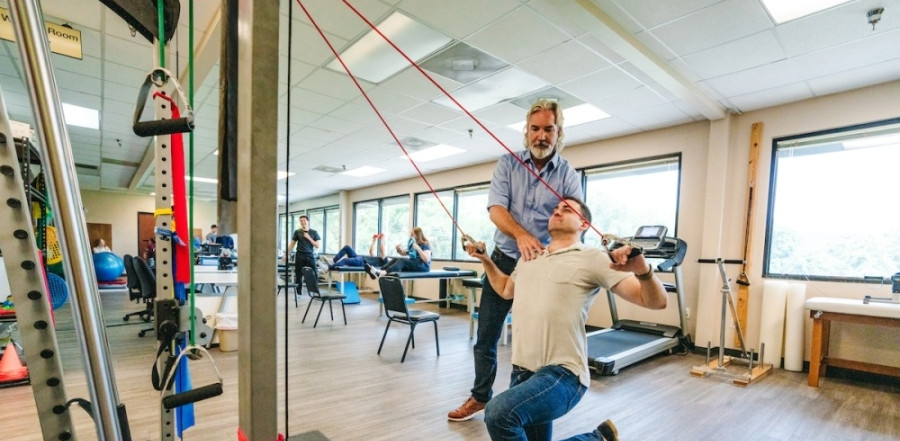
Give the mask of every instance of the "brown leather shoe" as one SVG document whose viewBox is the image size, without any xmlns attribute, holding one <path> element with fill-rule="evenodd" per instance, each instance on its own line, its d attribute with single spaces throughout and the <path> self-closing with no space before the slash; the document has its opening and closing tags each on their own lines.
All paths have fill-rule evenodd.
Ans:
<svg viewBox="0 0 900 441">
<path fill-rule="evenodd" d="M 485 404 L 478 401 L 471 397 L 469 397 L 465 403 L 458 408 L 448 413 L 448 419 L 451 421 L 466 421 L 471 419 L 475 416 L 484 412 Z"/>
<path fill-rule="evenodd" d="M 597 429 L 600 433 L 605 441 L 619 441 L 617 428 L 616 427 L 611 420 L 608 419 L 600 424 Z"/>
</svg>

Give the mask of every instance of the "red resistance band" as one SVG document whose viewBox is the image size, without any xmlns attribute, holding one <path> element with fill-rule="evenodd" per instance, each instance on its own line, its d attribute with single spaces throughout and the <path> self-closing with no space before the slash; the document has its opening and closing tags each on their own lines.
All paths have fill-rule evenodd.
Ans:
<svg viewBox="0 0 900 441">
<path fill-rule="evenodd" d="M 179 241 L 174 241 L 175 253 L 175 281 L 179 283 L 190 283 L 190 273 L 191 265 L 188 232 L 188 222 L 186 198 L 184 149 L 182 133 L 171 134 L 171 168 L 173 221 L 173 229 Z M 161 92 L 154 92 L 153 98 L 159 97 L 171 103 L 172 119 L 180 119 L 180 111 L 172 98 Z"/>
</svg>

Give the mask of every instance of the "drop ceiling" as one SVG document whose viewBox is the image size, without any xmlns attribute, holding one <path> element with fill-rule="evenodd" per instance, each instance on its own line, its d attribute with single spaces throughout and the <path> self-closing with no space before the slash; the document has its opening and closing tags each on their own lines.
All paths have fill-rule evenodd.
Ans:
<svg viewBox="0 0 900 441">
<path fill-rule="evenodd" d="M 758 0 L 454 0 L 370 0 L 350 2 L 368 21 L 377 24 L 398 13 L 448 38 L 449 43 L 419 61 L 433 82 L 411 66 L 376 84 L 360 79 L 360 84 L 399 139 L 411 140 L 411 148 L 445 143 L 467 152 L 418 165 L 425 174 L 490 161 L 507 152 L 484 128 L 513 150 L 521 147 L 521 132 L 509 127 L 524 120 L 526 97 L 559 95 L 562 100 L 593 104 L 611 117 L 567 128 L 567 143 L 571 145 L 698 121 L 720 119 L 729 112 L 740 113 L 900 79 L 900 0 L 855 0 L 803 18 L 776 25 Z M 292 171 L 288 199 L 298 201 L 414 176 L 415 171 L 347 74 L 326 67 L 336 59 L 296 2 L 282 2 L 279 71 L 279 116 L 278 133 L 279 169 Z M 149 193 L 154 187 L 149 141 L 134 135 L 130 127 L 140 85 L 154 65 L 154 48 L 140 34 L 134 35 L 124 21 L 96 0 L 43 0 L 44 20 L 69 25 L 83 33 L 83 59 L 52 55 L 52 61 L 62 101 L 100 110 L 100 130 L 68 127 L 81 189 Z M 206 178 L 216 178 L 218 101 L 220 1 L 195 1 L 195 91 L 194 174 Z M 360 39 L 371 29 L 341 0 L 300 0 L 330 42 L 339 52 Z M 0 40 L 0 87 L 11 119 L 34 124 L 16 44 Z M 184 2 L 178 31 L 167 68 L 184 73 L 188 62 L 188 3 Z M 483 98 L 481 93 L 503 91 L 491 100 L 469 98 L 477 124 L 451 102 L 435 84 L 453 96 Z M 383 168 L 386 172 L 365 177 L 347 177 L 339 172 L 364 166 Z M 215 185 L 197 182 L 195 190 L 200 198 L 215 198 Z M 293 10 L 289 87 L 288 82 L 288 3 Z M 885 11 L 874 29 L 867 21 L 866 12 L 880 6 Z"/>
</svg>

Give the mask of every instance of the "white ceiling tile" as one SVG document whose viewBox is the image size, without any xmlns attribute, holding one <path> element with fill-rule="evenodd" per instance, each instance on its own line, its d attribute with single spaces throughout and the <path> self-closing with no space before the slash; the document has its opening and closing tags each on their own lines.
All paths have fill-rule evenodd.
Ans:
<svg viewBox="0 0 900 441">
<path fill-rule="evenodd" d="M 498 0 L 474 2 L 451 2 L 440 0 L 405 0 L 398 5 L 400 9 L 418 20 L 426 20 L 432 27 L 458 39 L 464 39 L 474 32 L 487 26 L 521 5 L 516 0 Z"/>
<path fill-rule="evenodd" d="M 657 27 L 650 32 L 677 54 L 682 56 L 696 52 L 772 28 L 773 24 L 761 5 L 757 1 L 737 0 L 728 0 L 716 3 L 685 16 Z"/>
<path fill-rule="evenodd" d="M 671 104 L 667 103 L 665 104 L 648 108 L 643 108 L 635 111 L 622 113 L 616 116 L 623 121 L 635 127 L 645 130 L 652 130 L 673 125 L 689 123 L 693 120 L 677 107 Z"/>
<path fill-rule="evenodd" d="M 597 101 L 607 97 L 623 93 L 628 90 L 635 89 L 642 85 L 631 76 L 616 67 L 611 67 L 574 80 L 563 83 L 559 85 L 560 88 L 588 102 Z"/>
<path fill-rule="evenodd" d="M 866 66 L 808 80 L 807 83 L 816 95 L 819 96 L 846 91 L 846 87 L 849 85 L 859 88 L 891 81 L 895 81 L 900 78 L 900 58 L 894 58 L 894 59 Z"/>
<path fill-rule="evenodd" d="M 855 66 L 865 66 L 900 57 L 900 53 L 897 49 L 900 45 L 900 29 L 884 33 L 881 38 L 870 40 L 858 40 L 813 53 L 794 57 L 799 69 L 804 78 L 815 78 L 845 71 Z"/>
<path fill-rule="evenodd" d="M 610 63 L 603 59 L 595 56 L 593 52 L 583 45 L 580 41 L 572 40 L 561 44 L 518 62 L 516 66 L 541 78 L 552 84 L 559 84 L 608 67 Z"/>
<path fill-rule="evenodd" d="M 773 29 L 788 56 L 797 56 L 813 52 L 851 41 L 870 38 L 877 38 L 883 33 L 900 26 L 900 19 L 878 24 L 878 32 L 873 32 L 871 26 L 866 22 L 864 12 L 855 1 L 825 11 L 819 14 L 787 22 Z"/>
<path fill-rule="evenodd" d="M 811 98 L 814 96 L 806 85 L 802 83 L 794 83 L 788 85 L 777 87 L 748 94 L 731 97 L 729 99 L 737 106 L 739 110 L 744 112 L 758 109 L 770 106 L 770 103 L 776 102 L 785 103 Z"/>
<path fill-rule="evenodd" d="M 447 107 L 429 102 L 426 102 L 400 113 L 399 116 L 424 123 L 428 125 L 439 125 L 457 119 L 463 115 L 460 111 L 454 110 Z"/>
<path fill-rule="evenodd" d="M 859 0 L 775 27 L 756 0 L 591 0 L 642 43 L 638 49 L 655 52 L 671 68 L 722 105 L 738 112 L 900 79 L 900 20 L 890 19 L 900 7 L 900 0 Z M 674 91 L 661 85 L 653 74 L 625 60 L 559 8 L 559 0 L 380 0 L 354 3 L 365 17 L 376 23 L 395 9 L 441 32 L 451 35 L 507 61 L 565 92 L 613 114 L 610 118 L 566 129 L 569 144 L 593 141 L 690 121 L 707 120 Z M 346 76 L 316 69 L 335 57 L 294 4 L 291 77 L 292 87 L 290 136 L 287 121 L 287 2 L 281 4 L 279 51 L 278 81 L 277 150 L 282 167 L 289 155 L 291 167 L 302 178 L 290 180 L 292 199 L 329 195 L 341 189 L 368 186 L 416 175 L 409 165 L 396 159 L 401 154 L 394 139 Z M 63 98 L 102 105 L 101 131 L 69 130 L 77 162 L 97 166 L 103 154 L 104 189 L 117 190 L 134 179 L 133 171 L 117 169 L 115 162 L 139 162 L 153 142 L 133 135 L 131 119 L 139 87 L 154 64 L 154 47 L 141 36 L 133 37 L 124 22 L 95 0 L 45 0 L 41 3 L 83 32 L 84 61 L 52 54 Z M 504 101 L 476 112 L 477 122 L 452 109 L 437 108 L 431 101 L 444 95 L 416 69 L 408 68 L 379 85 L 362 83 L 398 137 L 412 136 L 465 148 L 468 153 L 422 166 L 426 172 L 494 160 L 509 149 L 522 150 L 522 134 L 506 125 L 524 120 L 525 110 Z M 219 66 L 213 63 L 196 90 L 195 168 L 199 176 L 216 176 L 218 157 L 210 155 L 218 144 Z M 367 31 L 367 26 L 341 2 L 331 0 L 304 1 L 338 51 Z M 23 88 L 17 45 L 0 40 L 0 84 L 10 117 L 33 124 L 29 98 Z M 319 174 L 308 169 L 326 163 L 333 166 L 375 164 L 390 169 L 381 175 L 356 179 L 334 174 Z M 197 35 L 202 35 L 222 2 L 196 2 Z M 186 13 L 179 22 L 179 61 L 170 49 L 169 66 L 186 64 Z M 884 6 L 887 12 L 874 31 L 865 21 L 865 11 L 872 6 Z M 462 84 L 435 74 L 434 80 L 452 95 Z M 100 177 L 83 175 L 81 188 L 100 188 Z M 139 177 L 146 191 L 152 190 L 153 172 Z M 142 103 L 147 120 L 154 108 Z M 199 192 L 214 197 L 213 186 Z M 761 37 L 769 29 L 777 38 Z"/>
<path fill-rule="evenodd" d="M 609 0 L 623 10 L 631 17 L 643 26 L 643 28 L 652 28 L 684 17 L 701 10 L 721 1 L 722 0 L 683 0 L 675 2 L 660 2 L 656 0 Z"/>
<path fill-rule="evenodd" d="M 731 72 L 740 71 L 768 64 L 785 59 L 785 56 L 773 33 L 769 31 L 765 31 L 732 41 L 721 45 L 688 55 L 682 58 L 685 64 L 701 79 L 713 78 Z"/>
<path fill-rule="evenodd" d="M 521 7 L 496 21 L 490 26 L 478 32 L 466 40 L 469 44 L 509 63 L 515 63 L 524 59 L 532 54 L 546 50 L 573 38 L 551 26 L 530 8 Z"/>
<path fill-rule="evenodd" d="M 114 62 L 120 64 L 149 72 L 155 65 L 154 59 L 155 55 L 153 47 L 148 44 L 144 44 L 137 41 L 131 41 L 106 35 L 105 40 L 105 51 L 106 61 Z"/>
<path fill-rule="evenodd" d="M 636 89 L 627 90 L 620 94 L 612 96 L 602 99 L 597 102 L 598 107 L 609 114 L 615 115 L 637 111 L 641 108 L 652 108 L 667 102 L 652 90 L 643 86 Z M 650 106 L 649 103 L 656 103 Z"/>
<path fill-rule="evenodd" d="M 291 91 L 291 105 L 301 109 L 324 113 L 328 113 L 339 107 L 343 103 L 341 100 L 306 89 L 296 88 Z"/>
<path fill-rule="evenodd" d="M 792 61 L 783 60 L 709 79 L 699 84 L 713 90 L 719 95 L 730 96 L 740 95 L 763 89 L 785 85 L 796 82 L 802 81 L 799 71 Z"/>
</svg>

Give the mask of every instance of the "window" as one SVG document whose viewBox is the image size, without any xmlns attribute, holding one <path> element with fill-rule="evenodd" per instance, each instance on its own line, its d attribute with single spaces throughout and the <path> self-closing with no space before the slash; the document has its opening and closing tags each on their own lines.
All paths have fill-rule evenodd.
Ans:
<svg viewBox="0 0 900 441">
<path fill-rule="evenodd" d="M 384 243 L 388 255 L 397 255 L 394 249 L 397 244 L 405 245 L 409 237 L 410 225 L 410 201 L 408 195 L 382 200 L 381 227 L 381 231 L 384 235 Z"/>
<path fill-rule="evenodd" d="M 380 231 L 379 224 L 379 201 L 366 201 L 355 203 L 354 208 L 355 212 L 354 217 L 355 221 L 354 228 L 354 248 L 358 253 L 363 254 L 368 248 L 371 243 L 371 236 Z"/>
<path fill-rule="evenodd" d="M 603 166 L 585 170 L 586 179 L 585 190 L 586 194 L 585 201 L 593 215 L 592 225 L 602 233 L 609 233 L 622 237 L 632 236 L 641 225 L 665 225 L 668 229 L 667 236 L 675 236 L 680 184 L 680 155 L 640 160 Z M 585 236 L 585 243 L 594 246 L 600 247 L 600 236 L 590 229 Z"/>
<path fill-rule="evenodd" d="M 338 206 L 329 207 L 324 210 L 325 222 L 322 235 L 324 242 L 322 246 L 323 252 L 329 254 L 336 254 L 343 246 L 340 239 L 340 229 L 341 225 L 340 218 L 340 211 Z"/>
<path fill-rule="evenodd" d="M 316 208 L 306 211 L 310 221 L 310 227 L 318 232 L 321 238 L 319 247 L 317 253 L 336 254 L 343 245 L 340 242 L 340 218 L 339 207 L 334 207 Z M 299 229 L 299 218 L 296 225 Z"/>
<path fill-rule="evenodd" d="M 440 203 L 433 193 L 423 193 L 416 195 L 416 226 L 421 227 L 431 246 L 431 258 L 452 259 L 452 242 L 456 234 L 453 220 L 454 216 L 454 192 L 449 190 L 435 193 L 440 199 Z"/>
<path fill-rule="evenodd" d="M 394 249 L 397 244 L 405 245 L 409 236 L 410 227 L 409 222 L 409 196 L 400 196 L 386 199 L 358 202 L 354 206 L 354 248 L 360 254 L 368 254 L 373 234 L 384 233 L 383 243 L 388 255 L 397 255 Z"/>
<path fill-rule="evenodd" d="M 826 280 L 861 281 L 866 276 L 886 277 L 900 269 L 900 210 L 896 201 L 900 182 L 897 166 L 900 162 L 900 118 L 881 122 L 773 140 L 773 156 L 764 263 L 764 276 Z"/>
<path fill-rule="evenodd" d="M 316 254 L 325 252 L 324 229 L 325 220 L 324 209 L 318 208 L 309 210 L 306 213 L 309 218 L 309 224 L 311 229 L 315 230 L 319 233 L 320 239 L 319 248 L 315 249 Z M 299 228 L 300 224 L 298 219 L 297 228 Z"/>
<path fill-rule="evenodd" d="M 461 229 L 475 241 L 484 242 L 488 253 L 492 251 L 495 245 L 493 238 L 496 227 L 491 221 L 487 209 L 488 202 L 489 184 L 475 187 L 461 188 L 456 191 L 457 201 L 457 221 Z M 465 251 L 460 240 L 456 239 L 455 244 L 455 251 L 454 258 L 461 260 L 473 260 Z"/>
</svg>

